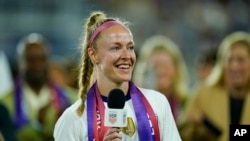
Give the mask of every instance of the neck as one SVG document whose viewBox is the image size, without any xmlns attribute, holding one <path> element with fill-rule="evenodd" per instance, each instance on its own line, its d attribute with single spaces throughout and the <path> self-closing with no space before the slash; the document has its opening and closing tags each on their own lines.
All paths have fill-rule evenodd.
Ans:
<svg viewBox="0 0 250 141">
<path fill-rule="evenodd" d="M 28 84 L 33 91 L 34 91 L 36 95 L 40 95 L 39 94 L 42 88 L 42 85 L 33 85 L 28 83 Z"/>
<path fill-rule="evenodd" d="M 246 88 L 231 88 L 230 91 L 230 95 L 235 98 L 240 99 L 244 99 L 246 96 L 248 92 L 248 89 Z"/>
<path fill-rule="evenodd" d="M 103 83 L 103 81 L 98 81 L 97 79 L 97 85 L 99 90 L 101 94 L 101 95 L 106 96 L 108 96 L 110 91 L 113 89 L 117 88 L 122 90 L 123 91 L 126 96 L 128 91 L 129 85 L 129 83 L 128 82 L 116 83 L 112 82 L 114 83 Z"/>
</svg>

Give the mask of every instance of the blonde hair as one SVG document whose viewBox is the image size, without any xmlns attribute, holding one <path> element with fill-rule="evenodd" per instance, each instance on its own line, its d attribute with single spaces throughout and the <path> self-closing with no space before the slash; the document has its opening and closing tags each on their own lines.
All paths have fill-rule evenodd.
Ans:
<svg viewBox="0 0 250 141">
<path fill-rule="evenodd" d="M 169 54 L 174 61 L 175 64 L 177 69 L 177 77 L 174 86 L 174 92 L 175 92 L 177 96 L 181 101 L 185 99 L 187 93 L 188 87 L 187 71 L 185 62 L 184 61 L 181 53 L 177 45 L 171 40 L 165 36 L 161 35 L 156 35 L 146 40 L 139 52 L 139 57 L 135 70 L 134 80 L 137 85 L 142 86 L 145 71 L 148 66 L 147 65 L 147 61 L 150 57 L 150 56 L 154 51 L 159 50 L 163 51 Z"/>
<path fill-rule="evenodd" d="M 220 46 L 217 54 L 218 60 L 216 63 L 214 68 L 213 69 L 206 82 L 206 85 L 212 86 L 219 85 L 223 86 L 224 84 L 224 78 L 223 74 L 225 61 L 227 52 L 233 47 L 233 44 L 240 43 L 242 42 L 247 43 L 247 46 L 250 51 L 250 34 L 243 32 L 239 31 L 237 32 L 232 33 L 225 37 Z"/>
<path fill-rule="evenodd" d="M 90 16 L 87 20 L 85 24 L 84 29 L 83 39 L 81 42 L 80 47 L 82 55 L 81 60 L 79 74 L 79 97 L 81 98 L 82 102 L 82 103 L 77 110 L 78 115 L 82 115 L 83 112 L 85 108 L 85 103 L 89 89 L 96 79 L 95 76 L 94 66 L 88 54 L 88 50 L 90 42 L 90 38 L 97 28 L 105 22 L 110 20 L 114 20 L 119 22 L 120 23 L 125 27 L 128 28 L 127 26 L 127 22 L 122 22 L 120 19 L 116 18 L 107 18 L 104 12 L 98 11 L 94 11 L 96 12 L 92 12 Z M 101 34 L 97 35 L 93 42 L 93 46 L 92 47 L 96 50 L 97 50 L 96 41 L 100 36 L 99 35 Z"/>
</svg>

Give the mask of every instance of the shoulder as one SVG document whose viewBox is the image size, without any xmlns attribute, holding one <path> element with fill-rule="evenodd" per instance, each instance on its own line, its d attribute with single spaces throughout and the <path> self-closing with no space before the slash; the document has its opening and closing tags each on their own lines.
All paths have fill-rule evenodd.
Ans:
<svg viewBox="0 0 250 141">
<path fill-rule="evenodd" d="M 157 91 L 151 89 L 139 88 L 139 89 L 146 98 L 154 110 L 159 112 L 163 111 L 167 111 L 170 110 L 170 106 L 167 98 L 161 93 Z"/>
<path fill-rule="evenodd" d="M 165 101 L 166 103 L 167 99 L 162 93 L 161 93 L 157 91 L 150 89 L 140 88 L 139 86 L 139 89 L 146 98 L 150 101 Z"/>
<path fill-rule="evenodd" d="M 189 107 L 191 104 L 192 106 L 192 108 L 201 108 L 196 104 L 201 105 L 205 105 L 205 106 L 209 105 L 214 104 L 215 101 L 220 100 L 217 102 L 221 103 L 221 99 L 227 98 L 227 93 L 226 89 L 221 86 L 215 85 L 206 85 L 202 84 L 204 85 L 198 85 L 194 91 L 194 92 L 193 96 L 192 94 L 188 102 Z M 194 105 L 196 106 L 193 106 Z"/>
<path fill-rule="evenodd" d="M 77 113 L 77 109 L 80 105 L 81 104 L 81 100 L 79 99 L 73 104 L 65 110 L 58 120 L 55 126 L 54 132 L 54 136 L 56 140 L 63 140 L 67 139 L 72 140 L 72 139 L 68 137 L 73 137 L 75 138 L 80 137 L 80 133 L 84 133 L 84 128 L 82 127 L 85 127 L 84 116 L 83 118 L 84 114 L 81 116 L 80 117 Z"/>
<path fill-rule="evenodd" d="M 174 119 L 172 115 L 171 109 L 167 98 L 161 93 L 157 91 L 151 89 L 139 88 L 139 89 L 147 99 L 148 101 L 152 107 L 157 117 L 160 131 L 161 136 L 161 140 L 180 140 L 179 134 L 177 129 L 176 126 Z"/>
<path fill-rule="evenodd" d="M 208 97 L 206 98 L 214 96 L 222 95 L 226 93 L 226 89 L 225 89 L 221 86 L 214 86 L 200 85 L 202 86 L 198 86 L 195 91 L 195 95 L 193 96 L 198 97 Z"/>
</svg>

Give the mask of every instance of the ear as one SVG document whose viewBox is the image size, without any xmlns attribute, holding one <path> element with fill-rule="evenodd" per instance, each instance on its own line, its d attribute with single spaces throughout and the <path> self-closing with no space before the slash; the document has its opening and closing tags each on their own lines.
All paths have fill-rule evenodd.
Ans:
<svg viewBox="0 0 250 141">
<path fill-rule="evenodd" d="M 97 53 L 97 51 L 96 50 L 92 48 L 88 48 L 88 54 L 91 60 L 94 64 L 98 64 L 99 63 L 99 59 Z"/>
</svg>

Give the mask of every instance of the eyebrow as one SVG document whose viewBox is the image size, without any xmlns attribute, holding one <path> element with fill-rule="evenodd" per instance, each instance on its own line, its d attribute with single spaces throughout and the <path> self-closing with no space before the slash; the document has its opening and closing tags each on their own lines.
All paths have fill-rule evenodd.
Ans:
<svg viewBox="0 0 250 141">
<path fill-rule="evenodd" d="M 119 42 L 114 42 L 116 43 L 111 43 L 117 45 L 123 45 Z M 127 44 L 128 45 L 134 45 L 134 42 L 132 41 Z"/>
</svg>

